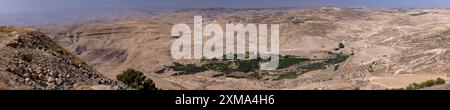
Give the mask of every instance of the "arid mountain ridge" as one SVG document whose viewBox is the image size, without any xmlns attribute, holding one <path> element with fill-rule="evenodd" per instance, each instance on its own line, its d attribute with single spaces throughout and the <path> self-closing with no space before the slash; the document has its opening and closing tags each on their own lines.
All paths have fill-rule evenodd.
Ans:
<svg viewBox="0 0 450 110">
<path fill-rule="evenodd" d="M 168 89 L 382 89 L 401 88 L 415 82 L 421 82 L 432 79 L 441 78 L 447 80 L 447 76 L 450 72 L 448 62 L 450 57 L 447 52 L 449 45 L 450 22 L 449 18 L 450 10 L 446 9 L 384 9 L 323 7 L 306 9 L 291 8 L 269 9 L 217 9 L 213 10 L 203 9 L 175 10 L 165 12 L 136 19 L 126 19 L 110 22 L 52 27 L 42 30 L 56 42 L 76 55 L 107 77 L 114 79 L 117 74 L 128 68 L 135 68 L 142 71 L 148 76 L 153 79 L 159 88 Z M 186 63 L 200 63 L 195 60 L 185 60 L 179 61 L 171 58 L 169 50 L 172 43 L 176 38 L 170 37 L 170 31 L 173 25 L 179 23 L 193 24 L 193 16 L 200 16 L 204 17 L 204 23 L 217 23 L 221 24 L 232 23 L 253 23 L 280 24 L 281 55 L 292 55 L 315 59 L 320 59 L 332 57 L 329 53 L 346 53 L 352 55 L 342 63 L 332 65 L 326 68 L 304 73 L 293 79 L 273 80 L 267 79 L 263 80 L 257 79 L 222 77 L 213 77 L 217 72 L 209 71 L 188 75 L 172 76 L 173 71 L 166 71 L 160 75 L 155 72 L 175 62 Z M 269 71 L 267 77 L 273 74 L 283 74 L 286 70 Z M 335 50 L 341 42 L 346 48 Z M 447 89 L 446 85 L 438 87 L 438 89 Z"/>
</svg>

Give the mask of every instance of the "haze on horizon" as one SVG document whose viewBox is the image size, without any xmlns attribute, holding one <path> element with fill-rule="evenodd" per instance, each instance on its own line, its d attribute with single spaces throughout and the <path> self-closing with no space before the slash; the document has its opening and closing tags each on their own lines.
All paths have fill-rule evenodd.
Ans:
<svg viewBox="0 0 450 110">
<path fill-rule="evenodd" d="M 446 7 L 444 8 L 450 7 L 450 1 L 446 0 L 125 0 L 55 0 L 0 0 L 2 2 L 0 5 L 0 14 L 11 14 L 31 12 L 56 10 L 73 9 L 85 9 L 87 8 L 92 9 L 111 8 L 116 9 L 139 8 L 210 8 L 214 7 L 233 8 L 262 8 L 285 7 L 303 7 L 326 6 L 353 7 L 368 7 L 391 8 L 429 8 L 440 7 L 438 8 Z"/>
</svg>

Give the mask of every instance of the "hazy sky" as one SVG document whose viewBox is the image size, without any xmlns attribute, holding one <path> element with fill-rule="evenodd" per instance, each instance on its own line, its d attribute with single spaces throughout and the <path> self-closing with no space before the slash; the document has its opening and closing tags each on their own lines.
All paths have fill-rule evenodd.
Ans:
<svg viewBox="0 0 450 110">
<path fill-rule="evenodd" d="M 450 0 L 0 0 L 0 14 L 7 14 L 14 13 L 27 12 L 51 10 L 71 9 L 84 8 L 122 8 L 145 7 L 164 7 L 187 8 L 207 8 L 214 7 L 237 8 L 258 8 L 281 7 L 293 7 L 316 6 L 334 6 L 367 7 L 450 7 Z"/>
</svg>

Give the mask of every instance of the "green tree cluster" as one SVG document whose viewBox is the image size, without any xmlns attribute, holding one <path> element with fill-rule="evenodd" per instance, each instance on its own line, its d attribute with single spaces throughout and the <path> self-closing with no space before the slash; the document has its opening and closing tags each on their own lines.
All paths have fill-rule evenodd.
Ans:
<svg viewBox="0 0 450 110">
<path fill-rule="evenodd" d="M 446 82 L 445 80 L 441 78 L 437 78 L 436 80 L 428 80 L 424 82 L 420 83 L 413 83 L 406 87 L 406 90 L 414 90 L 423 89 L 421 88 L 429 87 L 437 85 L 445 84 Z"/>
<path fill-rule="evenodd" d="M 150 78 L 146 78 L 142 72 L 134 69 L 128 69 L 126 70 L 120 74 L 116 76 L 117 80 L 118 80 L 124 83 L 132 88 L 143 90 L 157 90 L 157 89 L 154 83 Z"/>
</svg>

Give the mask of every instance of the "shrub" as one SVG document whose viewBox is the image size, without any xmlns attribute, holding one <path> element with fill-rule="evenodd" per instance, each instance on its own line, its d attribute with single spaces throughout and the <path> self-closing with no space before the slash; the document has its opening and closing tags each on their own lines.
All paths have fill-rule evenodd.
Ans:
<svg viewBox="0 0 450 110">
<path fill-rule="evenodd" d="M 181 75 L 192 74 L 206 71 L 207 70 L 206 67 L 203 66 L 199 67 L 193 64 L 186 64 L 186 65 L 175 62 L 173 62 L 174 65 L 166 67 L 175 71 L 177 71 L 179 72 L 173 75 Z"/>
<path fill-rule="evenodd" d="M 148 79 L 145 80 L 143 86 L 143 90 L 158 90 L 155 85 L 153 81 L 152 80 L 148 78 Z"/>
<path fill-rule="evenodd" d="M 447 82 L 445 80 L 441 78 L 436 78 L 438 79 L 434 82 L 437 84 L 445 84 Z"/>
<path fill-rule="evenodd" d="M 292 66 L 301 62 L 307 61 L 311 60 L 307 58 L 297 58 L 293 56 L 288 56 L 290 55 L 286 56 L 285 56 L 281 59 L 280 60 L 278 69 L 281 69 L 286 68 Z"/>
<path fill-rule="evenodd" d="M 427 87 L 429 87 L 437 85 L 445 84 L 447 82 L 444 79 L 438 78 L 435 80 L 428 80 L 419 84 L 417 83 L 413 83 L 407 86 L 406 89 L 407 90 L 416 90 L 421 89 Z"/>
<path fill-rule="evenodd" d="M 166 68 L 161 69 L 154 72 L 157 74 L 161 74 L 165 72 Z"/>
<path fill-rule="evenodd" d="M 336 56 L 336 57 L 328 59 L 325 61 L 327 64 L 336 64 L 346 61 L 348 57 L 349 58 L 351 56 L 347 55 L 343 54 L 345 53 L 339 52 L 341 53 L 337 53 Z"/>
<path fill-rule="evenodd" d="M 142 72 L 132 69 L 128 69 L 121 74 L 117 75 L 117 80 L 118 80 L 124 83 L 133 88 L 140 89 L 144 82 L 145 78 L 145 77 Z"/>
<path fill-rule="evenodd" d="M 0 90 L 6 90 L 10 87 L 9 84 L 2 82 L 0 82 Z"/>
<path fill-rule="evenodd" d="M 338 70 L 340 65 L 335 65 L 333 70 L 336 71 Z M 369 71 L 370 71 L 370 70 L 369 69 Z"/>
<path fill-rule="evenodd" d="M 230 68 L 231 62 L 210 62 L 212 63 L 205 64 L 205 67 L 208 69 L 216 71 L 224 74 L 228 74 L 232 72 L 233 70 L 234 69 Z"/>
<path fill-rule="evenodd" d="M 220 66 L 217 70 L 217 72 L 220 72 L 225 74 L 229 74 L 233 72 L 233 69 L 232 69 L 227 66 Z"/>
<path fill-rule="evenodd" d="M 243 60 L 237 61 L 238 68 L 236 69 L 239 71 L 246 73 L 252 71 L 256 71 L 254 70 L 259 69 L 259 60 L 257 59 L 252 59 L 250 60 Z"/>
<path fill-rule="evenodd" d="M 343 43 L 339 43 L 338 47 L 341 48 L 345 48 L 345 47 Z"/>
</svg>

